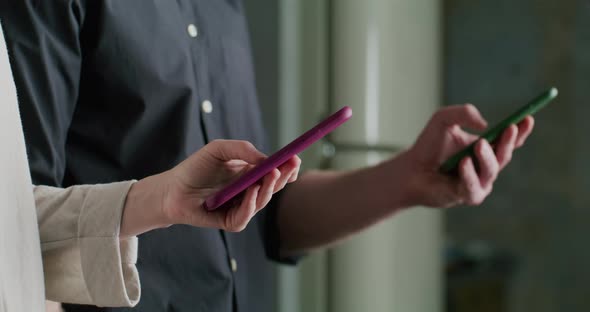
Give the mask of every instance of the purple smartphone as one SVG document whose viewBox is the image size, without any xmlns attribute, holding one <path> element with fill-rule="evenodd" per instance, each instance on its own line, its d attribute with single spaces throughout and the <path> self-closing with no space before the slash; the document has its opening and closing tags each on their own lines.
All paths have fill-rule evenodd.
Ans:
<svg viewBox="0 0 590 312">
<path fill-rule="evenodd" d="M 295 155 L 301 152 L 309 146 L 335 129 L 352 117 L 352 111 L 350 107 L 346 106 L 341 109 L 308 131 L 284 147 L 230 184 L 225 187 L 207 199 L 205 203 L 205 208 L 210 211 L 215 210 L 248 188 L 274 169 L 283 164 Z"/>
</svg>

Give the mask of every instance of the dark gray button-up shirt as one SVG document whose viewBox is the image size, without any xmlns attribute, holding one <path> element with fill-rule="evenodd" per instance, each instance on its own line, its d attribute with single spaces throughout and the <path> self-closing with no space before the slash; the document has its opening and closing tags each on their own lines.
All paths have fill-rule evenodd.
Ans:
<svg viewBox="0 0 590 312">
<path fill-rule="evenodd" d="M 61 186 L 137 179 L 169 169 L 213 139 L 226 138 L 247 140 L 262 148 L 264 135 L 255 89 L 248 36 L 241 0 L 3 0 L 0 6 L 0 18 L 4 25 L 20 102 L 29 159 L 34 183 Z M 176 226 L 140 236 L 138 264 L 142 287 L 141 301 L 135 309 L 103 309 L 109 311 L 273 311 L 274 270 L 270 260 L 278 249 L 274 210 L 271 206 L 254 219 L 243 233 L 232 234 L 210 229 Z M 92 311 L 90 307 L 68 306 L 67 311 Z"/>
</svg>

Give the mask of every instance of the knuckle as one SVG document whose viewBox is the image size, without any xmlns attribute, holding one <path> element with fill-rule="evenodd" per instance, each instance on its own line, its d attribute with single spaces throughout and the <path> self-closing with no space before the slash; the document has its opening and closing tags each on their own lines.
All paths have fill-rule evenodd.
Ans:
<svg viewBox="0 0 590 312">
<path fill-rule="evenodd" d="M 247 222 L 242 222 L 244 223 L 237 224 L 229 228 L 228 231 L 231 232 L 236 233 L 241 232 L 246 228 Z"/>
<path fill-rule="evenodd" d="M 218 144 L 217 140 L 212 140 L 214 141 L 211 141 L 202 148 L 203 150 L 208 151 L 213 151 L 218 149 Z"/>
<path fill-rule="evenodd" d="M 435 121 L 440 121 L 444 119 L 449 109 L 450 108 L 442 108 L 438 110 L 432 115 L 432 120 Z"/>
<path fill-rule="evenodd" d="M 453 106 L 448 106 L 440 109 L 436 111 L 433 115 L 431 120 L 437 124 L 451 129 L 456 125 L 457 119 L 460 119 L 461 115 L 466 114 L 464 105 L 451 105 Z"/>
<path fill-rule="evenodd" d="M 465 136 L 462 135 L 460 128 L 456 125 L 452 125 L 450 129 L 449 128 L 449 133 L 451 138 L 455 144 L 455 145 L 462 146 L 469 145 L 467 144 L 471 143 L 466 140 Z"/>
</svg>

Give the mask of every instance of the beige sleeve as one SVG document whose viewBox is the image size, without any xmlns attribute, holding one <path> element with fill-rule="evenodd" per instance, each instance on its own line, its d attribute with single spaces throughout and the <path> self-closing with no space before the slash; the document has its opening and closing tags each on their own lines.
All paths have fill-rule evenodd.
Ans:
<svg viewBox="0 0 590 312">
<path fill-rule="evenodd" d="M 135 306 L 140 299 L 140 286 L 138 273 L 135 265 L 137 258 L 137 237 L 119 239 L 119 229 L 126 197 L 133 181 L 107 184 L 75 186 L 65 189 L 42 186 L 35 186 L 34 190 L 41 241 L 46 294 L 47 299 L 61 302 L 107 306 Z"/>
</svg>

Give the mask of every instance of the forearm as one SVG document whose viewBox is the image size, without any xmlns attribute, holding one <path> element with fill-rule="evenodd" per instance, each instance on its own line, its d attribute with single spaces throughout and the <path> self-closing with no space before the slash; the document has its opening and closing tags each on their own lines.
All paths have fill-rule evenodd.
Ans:
<svg viewBox="0 0 590 312">
<path fill-rule="evenodd" d="M 404 164 L 403 157 L 409 157 L 405 153 L 394 159 L 376 166 L 345 172 L 324 172 L 316 171 L 305 174 L 299 180 L 286 190 L 281 199 L 278 218 L 283 253 L 288 254 L 300 252 L 334 243 L 374 224 L 413 204 L 413 200 L 407 180 L 408 170 Z"/>
</svg>

